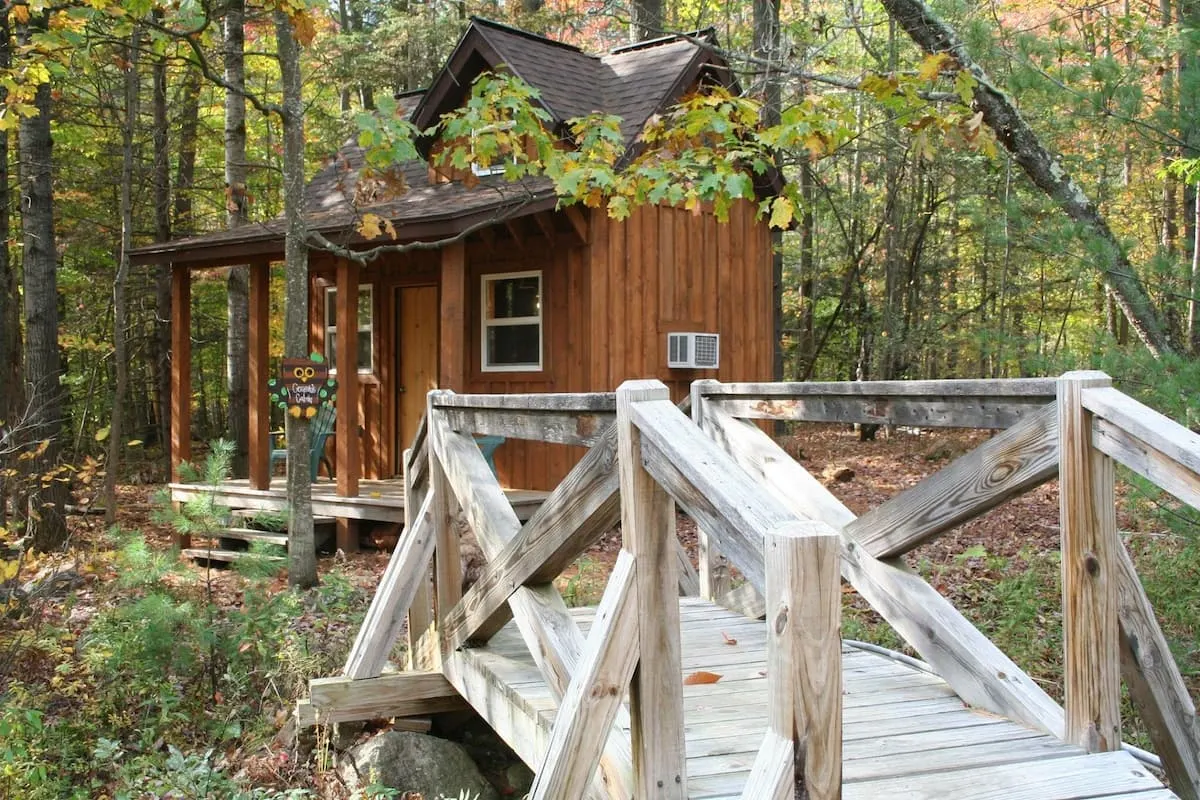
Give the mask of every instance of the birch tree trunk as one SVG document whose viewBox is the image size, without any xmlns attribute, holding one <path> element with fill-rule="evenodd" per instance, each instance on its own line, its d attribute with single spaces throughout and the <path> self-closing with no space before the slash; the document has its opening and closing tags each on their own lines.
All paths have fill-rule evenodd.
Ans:
<svg viewBox="0 0 1200 800">
<path fill-rule="evenodd" d="M 64 507 L 68 493 L 67 483 L 54 479 L 62 449 L 63 411 L 62 372 L 58 344 L 57 266 L 53 217 L 51 107 L 51 87 L 45 83 L 37 88 L 33 103 L 36 113 L 20 120 L 18 132 L 20 210 L 22 226 L 24 281 L 24 308 L 26 328 L 26 369 L 28 413 L 24 423 L 29 443 L 47 442 L 39 457 L 27 463 L 35 481 L 28 499 L 28 530 L 35 550 L 46 551 L 61 548 L 67 540 Z M 19 45 L 30 46 L 34 34 L 48 29 L 49 11 L 31 14 L 29 22 L 16 25 Z"/>
<path fill-rule="evenodd" d="M 1101 245 L 1105 254 L 1095 262 L 1104 279 L 1111 287 L 1119 306 L 1142 342 L 1155 357 L 1176 352 L 1167 327 L 1151 302 L 1133 266 L 1098 209 L 1081 187 L 1066 171 L 1058 160 L 1043 144 L 1003 91 L 995 85 L 982 67 L 975 63 L 954 31 L 931 11 L 923 0 L 881 0 L 888 13 L 924 51 L 931 54 L 946 52 L 977 81 L 973 94 L 975 106 L 1000 143 L 1010 152 L 1034 184 L 1056 202 L 1071 218 L 1086 228 Z"/>
<path fill-rule="evenodd" d="M 246 124 L 244 44 L 245 0 L 227 0 L 224 22 L 224 79 L 231 88 L 226 90 L 224 139 L 227 227 L 236 229 L 248 221 L 247 194 Z M 248 388 L 249 286 L 249 268 L 244 264 L 230 269 L 227 284 L 227 303 L 228 325 L 227 342 L 228 430 L 235 447 L 233 470 L 236 476 L 243 476 L 247 473 L 249 404 Z"/>
<path fill-rule="evenodd" d="M 133 245 L 133 219 L 132 202 L 134 158 L 134 140 L 139 114 L 139 65 L 141 25 L 135 24 L 131 33 L 127 53 L 124 83 L 125 124 L 122 133 L 122 164 L 120 190 L 121 241 L 117 272 L 113 286 L 113 331 L 115 370 L 115 385 L 109 433 L 104 487 L 105 501 L 105 524 L 111 526 L 116 522 L 116 484 L 123 438 L 124 412 L 128 392 L 127 309 L 126 293 L 130 260 L 129 252 Z"/>
<path fill-rule="evenodd" d="M 298 44 L 295 39 L 292 22 L 282 10 L 274 13 L 283 96 L 282 120 L 283 156 L 283 195 L 286 230 L 285 245 L 285 319 L 284 342 L 285 357 L 302 358 L 308 356 L 308 257 L 304 216 L 304 124 Z M 289 499 L 289 584 L 304 588 L 315 586 L 318 582 L 313 527 L 309 458 L 311 431 L 308 421 L 288 415 L 286 419 L 287 459 L 287 487 Z"/>
</svg>

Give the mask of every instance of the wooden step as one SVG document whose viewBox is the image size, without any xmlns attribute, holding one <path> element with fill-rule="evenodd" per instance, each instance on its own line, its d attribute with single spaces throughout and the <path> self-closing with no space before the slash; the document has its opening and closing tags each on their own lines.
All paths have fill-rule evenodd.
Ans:
<svg viewBox="0 0 1200 800">
<path fill-rule="evenodd" d="M 237 508 L 231 509 L 230 514 L 234 519 L 235 523 L 239 523 L 243 527 L 248 527 L 253 521 L 255 517 L 262 516 L 266 517 L 273 516 L 273 512 L 265 512 L 259 509 L 252 509 Z M 313 521 L 314 527 L 333 526 L 336 521 L 334 517 L 330 516 L 314 516 Z M 286 525 L 286 514 L 282 518 Z"/>
<path fill-rule="evenodd" d="M 213 532 L 212 537 L 222 539 L 234 539 L 249 542 L 262 542 L 287 547 L 289 539 L 287 533 L 279 533 L 257 529 L 240 527 L 232 528 L 223 528 Z"/>
<path fill-rule="evenodd" d="M 181 551 L 183 556 L 189 559 L 226 562 L 232 562 L 252 557 L 258 558 L 270 562 L 284 563 L 286 559 L 280 556 L 270 556 L 254 554 L 248 551 L 233 551 L 220 549 L 196 548 L 189 548 Z"/>
</svg>

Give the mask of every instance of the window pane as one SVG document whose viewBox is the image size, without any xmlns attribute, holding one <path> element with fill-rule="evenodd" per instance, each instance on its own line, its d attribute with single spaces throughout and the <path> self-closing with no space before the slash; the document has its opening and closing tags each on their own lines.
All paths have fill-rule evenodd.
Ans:
<svg viewBox="0 0 1200 800">
<path fill-rule="evenodd" d="M 373 342 L 371 330 L 367 330 L 358 332 L 358 369 L 361 371 L 370 371 L 373 365 L 372 352 Z"/>
<path fill-rule="evenodd" d="M 336 331 L 326 331 L 325 353 L 325 357 L 330 369 L 336 369 L 337 337 Z"/>
<path fill-rule="evenodd" d="M 337 292 L 336 288 L 326 288 L 326 324 L 330 327 L 336 326 L 336 298 Z"/>
<path fill-rule="evenodd" d="M 540 360 L 540 337 L 538 324 L 494 326 L 487 329 L 487 362 L 489 366 L 525 366 L 538 367 Z"/>
<path fill-rule="evenodd" d="M 372 291 L 370 285 L 363 285 L 359 287 L 359 300 L 357 312 L 357 323 L 359 329 L 369 329 L 372 325 L 373 312 Z"/>
<path fill-rule="evenodd" d="M 528 276 L 526 277 L 501 279 L 491 282 L 490 319 L 502 319 L 518 317 L 535 317 L 540 315 L 540 276 Z"/>
</svg>

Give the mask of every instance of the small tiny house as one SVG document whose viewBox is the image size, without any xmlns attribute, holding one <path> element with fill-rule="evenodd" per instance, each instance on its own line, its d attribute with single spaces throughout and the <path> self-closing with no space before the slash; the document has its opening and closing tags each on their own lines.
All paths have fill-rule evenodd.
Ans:
<svg viewBox="0 0 1200 800">
<path fill-rule="evenodd" d="M 628 378 L 658 377 L 681 398 L 692 379 L 711 377 L 726 381 L 767 380 L 772 370 L 772 258 L 769 231 L 748 201 L 737 204 L 724 225 L 709 212 L 694 213 L 666 206 L 642 206 L 623 222 L 583 207 L 560 208 L 548 185 L 534 181 L 512 184 L 485 175 L 473 188 L 439 178 L 423 160 L 404 165 L 407 193 L 364 207 L 353 204 L 362 153 L 349 145 L 311 181 L 306 191 L 310 227 L 339 244 L 366 248 L 356 224 L 365 209 L 391 222 L 400 241 L 442 242 L 437 246 L 379 258 L 365 265 L 311 250 L 310 342 L 340 374 L 335 468 L 338 496 L 356 497 L 360 479 L 388 479 L 400 473 L 402 454 L 424 414 L 427 390 L 437 387 L 473 393 L 610 391 Z M 618 115 L 629 148 L 648 118 L 696 88 L 733 81 L 726 63 L 695 38 L 669 38 L 632 45 L 601 55 L 478 18 L 472 22 L 428 92 L 403 97 L 405 109 L 422 129 L 461 102 L 473 79 L 484 70 L 509 70 L 537 89 L 554 125 L 595 110 Z M 143 247 L 135 253 L 136 262 L 170 264 L 173 276 L 173 440 L 177 460 L 188 456 L 190 407 L 189 299 L 192 270 L 228 265 L 251 264 L 251 488 L 269 487 L 267 397 L 269 264 L 283 259 L 282 225 L 273 222 Z M 495 453 L 498 472 L 506 486 L 533 489 L 551 488 L 580 455 L 566 446 L 510 440 Z"/>
</svg>

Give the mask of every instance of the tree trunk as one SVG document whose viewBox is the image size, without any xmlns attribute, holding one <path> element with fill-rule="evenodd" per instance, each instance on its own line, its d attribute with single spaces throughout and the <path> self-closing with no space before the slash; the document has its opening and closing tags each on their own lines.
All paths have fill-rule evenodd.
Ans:
<svg viewBox="0 0 1200 800">
<path fill-rule="evenodd" d="M 229 228 L 241 227 L 248 219 L 247 195 L 246 122 L 244 43 L 245 0 L 227 0 L 224 22 L 224 79 L 232 89 L 226 89 L 224 139 L 227 224 Z M 248 366 L 249 310 L 249 266 L 241 265 L 230 269 L 227 284 L 228 332 L 227 337 L 228 434 L 235 445 L 233 468 L 234 475 L 240 477 L 247 474 L 249 431 Z"/>
<path fill-rule="evenodd" d="M 631 35 L 634 41 L 643 41 L 662 36 L 664 31 L 664 5 L 663 0 L 633 0 L 632 7 Z"/>
<path fill-rule="evenodd" d="M 286 229 L 285 246 L 285 315 L 284 348 L 286 357 L 304 358 L 308 355 L 308 296 L 309 284 L 307 234 L 304 219 L 304 125 L 299 52 L 291 21 L 285 13 L 277 10 L 274 14 L 283 96 L 282 122 L 283 154 L 283 200 Z M 287 486 L 290 503 L 289 528 L 289 583 L 294 586 L 311 587 L 318 582 L 313 527 L 309 457 L 311 435 L 310 422 L 288 415 L 285 422 L 288 452 Z M 350 368 L 348 378 L 355 378 Z"/>
<path fill-rule="evenodd" d="M 781 89 L 778 69 L 780 30 L 780 0 L 753 0 L 753 48 L 755 57 L 763 64 L 762 92 L 764 99 L 761 115 L 763 124 L 768 127 L 779 124 L 781 116 Z M 782 231 L 771 230 L 772 258 L 773 356 L 773 376 L 776 381 L 783 380 L 784 359 L 783 344 L 783 272 Z M 805 211 L 812 212 L 806 207 Z"/>
<path fill-rule="evenodd" d="M 129 252 L 133 245 L 133 219 L 132 202 L 134 159 L 134 142 L 139 113 L 139 65 L 141 25 L 134 23 L 127 52 L 124 87 L 125 123 L 122 133 L 122 164 L 120 190 L 121 243 L 117 270 L 113 287 L 113 334 L 116 377 L 108 442 L 104 489 L 105 497 L 105 524 L 115 525 L 116 497 L 116 484 L 124 431 L 124 411 L 128 394 L 127 309 L 126 293 L 130 259 Z"/>
<path fill-rule="evenodd" d="M 25 442 L 47 444 L 39 457 L 26 463 L 35 479 L 29 499 L 29 524 L 34 550 L 47 551 L 60 548 L 67 540 L 64 507 L 68 493 L 67 485 L 56 472 L 62 450 L 63 409 L 62 374 L 57 335 L 59 320 L 53 210 L 51 112 L 51 86 L 43 83 L 36 91 L 33 102 L 36 113 L 28 117 L 22 116 L 19 125 L 19 176 L 24 262 L 24 307 L 26 327 L 26 370 L 28 405 Z M 19 44 L 29 46 L 34 34 L 47 31 L 49 11 L 31 15 L 29 22 L 16 26 Z"/>
<path fill-rule="evenodd" d="M 954 31 L 933 13 L 923 0 L 883 0 L 883 5 L 891 16 L 926 53 L 947 53 L 977 81 L 973 93 L 976 107 L 997 138 L 1036 185 L 1051 198 L 1074 220 L 1086 228 L 1104 247 L 1106 254 L 1096 265 L 1111 286 L 1122 311 L 1143 343 L 1155 357 L 1176 352 L 1164 323 L 1148 296 L 1132 265 L 1100 212 L 1084 191 L 1040 141 L 1008 97 L 994 84 L 983 68 L 974 62 Z"/>
<path fill-rule="evenodd" d="M 154 334 L 150 349 L 151 371 L 154 379 L 155 415 L 158 425 L 157 436 L 164 456 L 163 467 L 170 470 L 170 327 L 170 269 L 164 265 L 151 266 L 155 288 L 155 309 Z M 153 163 L 155 242 L 165 242 L 171 238 L 171 201 L 168 99 L 167 94 L 167 64 L 165 55 L 155 59 L 153 70 Z M 161 12 L 156 12 L 156 18 L 161 18 Z"/>
<path fill-rule="evenodd" d="M 7 450 L 7 432 L 13 429 L 22 410 L 20 302 L 16 275 L 8 244 L 10 238 L 9 167 L 8 131 L 4 130 L 0 132 L 0 384 L 8 388 L 0 394 L 0 459 Z M 8 13 L 0 10 L 0 71 L 7 71 L 11 65 L 10 30 Z M 7 505 L 8 501 L 7 480 L 0 475 L 0 526 L 7 525 Z M 7 90 L 0 86 L 0 105 L 7 101 Z"/>
</svg>

